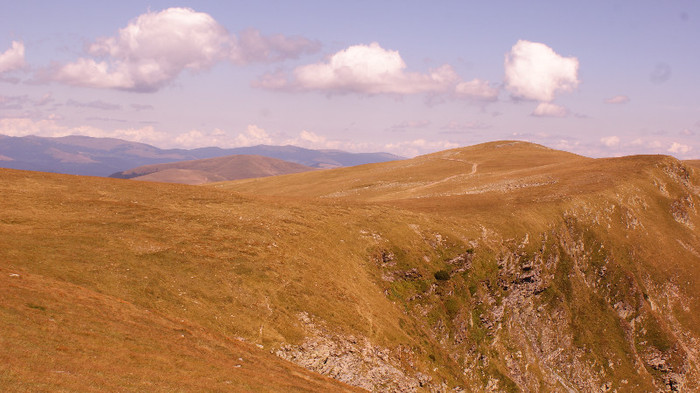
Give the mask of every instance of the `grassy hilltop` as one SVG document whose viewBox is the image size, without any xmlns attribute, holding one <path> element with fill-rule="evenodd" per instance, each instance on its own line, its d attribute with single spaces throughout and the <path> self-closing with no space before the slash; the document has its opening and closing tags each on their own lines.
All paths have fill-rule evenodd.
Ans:
<svg viewBox="0 0 700 393">
<path fill-rule="evenodd" d="M 495 142 L 398 161 L 201 186 L 149 183 L 0 169 L 0 332 L 0 385 L 21 391 L 144 391 L 341 391 L 352 386 L 377 391 L 588 391 L 606 389 L 621 391 L 700 390 L 700 215 L 700 171 L 667 156 L 639 156 L 596 160 L 521 142 Z"/>
</svg>

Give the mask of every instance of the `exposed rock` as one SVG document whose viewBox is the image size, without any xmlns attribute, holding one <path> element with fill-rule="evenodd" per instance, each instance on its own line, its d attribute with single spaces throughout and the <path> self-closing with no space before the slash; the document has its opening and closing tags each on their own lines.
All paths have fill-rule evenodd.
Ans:
<svg viewBox="0 0 700 393">
<path fill-rule="evenodd" d="M 372 344 L 368 339 L 335 334 L 327 330 L 322 323 L 314 322 L 308 314 L 302 313 L 299 317 L 307 333 L 307 337 L 301 345 L 283 345 L 274 352 L 277 356 L 293 362 L 305 368 L 333 378 L 351 385 L 378 392 L 416 392 L 420 387 L 430 387 L 431 377 L 422 373 L 409 374 L 403 370 L 392 351 Z"/>
</svg>

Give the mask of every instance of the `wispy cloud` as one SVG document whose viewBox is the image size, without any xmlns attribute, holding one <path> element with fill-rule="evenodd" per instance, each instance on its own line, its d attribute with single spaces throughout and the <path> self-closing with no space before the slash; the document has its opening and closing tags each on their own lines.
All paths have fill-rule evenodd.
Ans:
<svg viewBox="0 0 700 393">
<path fill-rule="evenodd" d="M 610 104 L 624 104 L 629 102 L 630 100 L 628 96 L 624 95 L 617 95 L 615 96 L 610 98 L 604 101 L 607 103 Z"/>
<path fill-rule="evenodd" d="M 431 121 L 427 120 L 407 120 L 393 125 L 388 129 L 396 131 L 400 131 L 408 129 L 416 129 L 425 128 L 431 124 Z"/>
<path fill-rule="evenodd" d="M 105 110 L 118 110 L 122 108 L 122 106 L 117 104 L 113 104 L 99 100 L 92 101 L 88 102 L 81 102 L 70 99 L 66 103 L 67 106 L 86 108 Z"/>
<path fill-rule="evenodd" d="M 147 104 L 131 104 L 130 107 L 135 110 L 137 111 L 152 110 L 154 109 L 153 105 Z"/>
<path fill-rule="evenodd" d="M 500 90 L 492 86 L 491 86 L 489 82 L 479 79 L 474 79 L 474 80 L 458 83 L 455 89 L 455 94 L 460 98 L 466 98 L 487 101 L 497 101 Z"/>
<path fill-rule="evenodd" d="M 4 96 L 0 95 L 0 109 L 10 109 L 15 110 L 22 109 L 25 104 L 29 102 L 29 99 L 27 95 L 15 96 Z"/>
<path fill-rule="evenodd" d="M 233 38 L 233 46 L 231 52 L 231 60 L 237 63 L 244 64 L 254 62 L 276 62 L 291 59 L 295 59 L 304 54 L 312 54 L 318 52 L 321 47 L 320 41 L 312 40 L 299 36 L 295 36 L 289 37 L 279 34 L 268 36 L 264 36 L 256 29 L 249 28 L 239 33 L 238 39 Z"/>
<path fill-rule="evenodd" d="M 461 122 L 451 121 L 444 126 L 440 128 L 448 132 L 445 133 L 453 133 L 474 130 L 480 130 L 490 128 L 487 124 L 480 122 Z"/>
</svg>

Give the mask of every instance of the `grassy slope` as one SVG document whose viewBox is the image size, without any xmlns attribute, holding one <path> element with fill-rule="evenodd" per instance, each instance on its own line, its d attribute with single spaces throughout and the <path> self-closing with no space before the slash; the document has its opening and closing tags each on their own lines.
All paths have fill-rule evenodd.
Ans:
<svg viewBox="0 0 700 393">
<path fill-rule="evenodd" d="M 252 178 L 302 172 L 314 170 L 314 168 L 273 158 L 251 155 L 234 155 L 232 156 L 220 157 L 205 159 L 143 166 L 122 172 L 122 175 L 138 180 L 179 183 L 186 184 L 200 184 L 218 181 Z"/>
<path fill-rule="evenodd" d="M 239 357 L 259 359 L 250 379 L 242 373 L 237 380 L 248 380 L 255 390 L 278 391 L 289 382 L 301 389 L 323 391 L 343 388 L 232 340 L 235 336 L 266 345 L 284 335 L 289 341 L 299 336 L 296 314 L 302 302 L 305 310 L 333 310 L 350 286 L 362 292 L 375 293 L 364 272 L 348 266 L 306 266 L 304 255 L 311 250 L 294 251 L 284 242 L 310 235 L 299 206 L 264 206 L 233 195 L 200 188 L 5 170 L 1 171 L 0 256 L 4 280 L 18 288 L 2 294 L 4 332 L 13 332 L 12 338 L 3 333 L 3 348 L 13 347 L 0 367 L 4 386 L 25 387 L 31 391 L 61 387 L 73 390 L 85 390 L 96 380 L 109 391 L 123 386 L 137 391 L 150 382 L 166 391 L 182 382 L 181 390 L 199 390 L 197 386 L 215 387 L 236 379 L 231 375 Z M 386 301 L 376 296 L 365 305 L 382 319 Z M 335 285 L 325 277 L 338 274 L 357 275 L 357 281 Z M 26 369 L 26 365 L 44 357 L 36 371 L 47 371 L 46 379 Z M 178 331 L 193 331 L 194 338 L 184 342 L 177 341 Z M 324 294 L 307 289 L 305 284 L 323 287 Z M 278 231 L 288 232 L 289 240 L 276 240 Z M 336 317 L 360 323 L 356 315 Z M 273 241 L 280 242 L 279 251 L 271 251 Z M 63 326 L 52 331 L 52 318 Z M 116 310 L 112 320 L 102 320 L 112 310 Z M 20 274 L 22 279 L 15 282 L 8 274 Z M 276 285 L 281 281 L 289 286 L 283 291 Z M 204 348 L 189 348 L 202 340 Z M 116 364 L 119 371 L 105 377 Z M 66 356 L 57 341 L 73 356 Z M 133 373 L 133 384 L 124 382 Z M 75 362 L 62 363 L 75 356 Z M 245 385 L 232 385 L 245 391 Z M 286 382 L 295 373 L 299 377 Z M 318 212 L 316 218 L 328 213 Z M 325 294 L 335 294 L 327 300 Z M 75 374 L 51 372 L 68 371 Z"/>
<path fill-rule="evenodd" d="M 11 286 L 10 271 L 34 281 L 0 298 L 7 313 L 1 319 L 7 327 L 31 319 L 27 332 L 4 339 L 13 351 L 0 375 L 6 382 L 29 390 L 46 382 L 21 370 L 41 353 L 47 355 L 43 370 L 66 371 L 56 368 L 65 357 L 49 339 L 54 337 L 67 343 L 66 351 L 123 346 L 123 350 L 98 355 L 103 363 L 118 361 L 125 369 L 101 382 L 106 388 L 124 385 L 123 376 L 133 371 L 139 381 L 166 387 L 183 377 L 176 369 L 191 367 L 193 378 L 183 390 L 220 383 L 218 378 L 201 376 L 206 365 L 196 351 L 168 336 L 171 329 L 188 329 L 194 340 L 212 348 L 218 365 L 206 371 L 229 381 L 227 369 L 239 351 L 256 351 L 231 339 L 237 337 L 272 349 L 281 343 L 301 343 L 305 333 L 297 315 L 305 311 L 337 332 L 368 337 L 375 344 L 391 348 L 401 345 L 414 349 L 413 363 L 421 370 L 437 369 L 432 376 L 452 384 L 485 384 L 478 374 L 462 376 L 463 366 L 446 355 L 450 348 L 432 330 L 438 321 L 454 331 L 464 313 L 475 315 L 486 283 L 495 283 L 501 276 L 495 262 L 511 243 L 529 233 L 534 248 L 540 236 L 569 224 L 563 217 L 574 217 L 591 244 L 604 241 L 619 273 L 650 280 L 646 290 L 652 295 L 664 289 L 662 284 L 672 280 L 689 299 L 690 311 L 671 307 L 682 327 L 694 337 L 700 336 L 697 306 L 700 296 L 700 280 L 696 258 L 677 241 L 700 250 L 697 234 L 668 217 L 674 199 L 685 191 L 663 171 L 674 163 L 663 156 L 593 160 L 526 144 L 497 143 L 429 155 L 412 160 L 197 187 L 42 174 L 7 170 L 0 172 L 0 268 Z M 571 308 L 576 300 L 614 295 L 590 294 L 584 282 L 568 280 L 565 270 L 538 302 L 566 300 Z M 433 271 L 453 268 L 444 262 L 475 246 L 474 269 L 426 292 L 434 284 Z M 88 378 L 75 378 L 65 373 L 48 374 L 53 385 L 76 389 L 104 373 L 98 364 Z M 490 353 L 491 340 L 477 320 L 464 344 Z M 78 334 L 80 328 L 49 331 L 40 323 L 46 314 L 103 334 Z M 572 316 L 603 321 L 615 313 L 608 305 L 600 309 L 567 309 Z M 415 268 L 422 276 L 416 281 L 384 281 L 380 276 Z M 624 231 L 628 209 L 645 224 L 644 230 Z M 602 348 L 593 325 L 579 340 L 590 348 Z M 387 250 L 397 255 L 394 268 L 375 262 Z M 607 345 L 625 353 L 624 334 L 619 333 Z M 507 373 L 498 359 L 484 371 L 496 376 Z M 619 378 L 635 379 L 633 363 L 618 370 Z M 122 308 L 114 318 L 105 321 L 101 310 Z M 150 373 L 140 369 L 153 364 L 165 371 Z M 272 196 L 244 196 L 228 189 Z M 165 372 L 173 378 L 160 384 L 157 378 Z M 77 358 L 88 363 L 95 351 Z M 286 365 L 269 381 L 279 381 Z M 54 287 L 66 294 L 57 300 Z M 697 215 L 690 215 L 691 222 L 700 225 Z M 141 325 L 127 322 L 141 317 Z"/>
<path fill-rule="evenodd" d="M 284 361 L 249 344 L 215 335 L 188 321 L 175 319 L 134 305 L 123 300 L 63 281 L 2 266 L 0 270 L 0 281 L 3 291 L 0 301 L 0 344 L 3 349 L 0 355 L 0 384 L 4 391 L 79 391 L 83 392 L 128 391 L 171 392 L 176 391 L 317 391 L 358 391 Z"/>
<path fill-rule="evenodd" d="M 641 156 L 594 160 L 523 143 L 497 142 L 423 156 L 411 160 L 330 171 L 300 174 L 271 179 L 257 179 L 219 184 L 214 186 L 252 194 L 295 195 L 301 198 L 319 198 L 337 203 L 366 203 L 394 207 L 442 218 L 450 222 L 439 225 L 440 233 L 447 233 L 456 223 L 455 235 L 473 244 L 481 237 L 482 265 L 448 292 L 459 293 L 459 285 L 478 288 L 478 281 L 495 283 L 509 278 L 504 274 L 494 272 L 490 260 L 502 258 L 517 247 L 505 245 L 528 234 L 535 245 L 543 243 L 542 250 L 530 249 L 530 257 L 563 259 L 544 299 L 569 317 L 575 343 L 593 352 L 591 362 L 607 361 L 613 350 L 625 365 L 616 372 L 617 379 L 637 380 L 636 389 L 651 388 L 650 379 L 639 375 L 634 360 L 651 356 L 649 350 L 660 346 L 671 360 L 685 355 L 672 352 L 675 345 L 690 347 L 696 365 L 698 352 L 693 343 L 700 335 L 700 315 L 696 307 L 700 302 L 700 240 L 698 236 L 698 174 L 691 174 L 673 158 L 661 156 Z M 614 310 L 620 303 L 636 307 L 640 319 L 651 326 L 637 331 L 616 315 Z M 400 300 L 422 294 L 422 289 L 392 286 L 388 289 L 397 291 Z M 583 245 L 585 266 L 566 262 L 576 251 L 561 251 L 563 246 L 575 250 Z M 590 286 L 601 263 L 608 269 L 600 289 Z M 654 306 L 631 297 L 628 293 L 655 294 Z M 696 338 L 683 344 L 668 345 L 673 336 L 686 335 Z M 470 226 L 475 224 L 496 236 L 477 235 Z M 544 245 L 548 234 L 559 238 L 562 245 Z M 507 297 L 507 292 L 488 290 L 498 299 Z M 425 268 L 422 263 L 413 262 L 406 267 Z M 444 320 L 447 325 L 456 320 L 454 316 Z M 596 322 L 581 325 L 582 319 Z M 424 303 L 413 310 L 430 307 Z M 677 295 L 667 297 L 669 289 Z M 601 255 L 595 249 L 605 247 Z M 661 302 L 664 310 L 656 309 Z"/>
</svg>

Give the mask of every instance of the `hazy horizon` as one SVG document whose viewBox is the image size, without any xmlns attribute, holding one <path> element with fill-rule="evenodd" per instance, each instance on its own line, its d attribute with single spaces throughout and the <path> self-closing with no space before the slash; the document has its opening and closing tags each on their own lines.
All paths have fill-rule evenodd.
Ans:
<svg viewBox="0 0 700 393">
<path fill-rule="evenodd" d="M 591 157 L 637 154 L 669 154 L 681 159 L 700 158 L 700 103 L 693 88 L 700 85 L 697 71 L 700 67 L 700 4 L 691 1 L 593 2 L 566 4 L 551 1 L 486 3 L 444 2 L 433 4 L 395 1 L 338 3 L 316 2 L 198 2 L 134 1 L 93 4 L 74 1 L 56 3 L 4 1 L 0 32 L 0 134 L 15 136 L 56 136 L 77 135 L 120 138 L 165 148 L 232 147 L 287 144 L 316 149 L 338 149 L 353 152 L 387 152 L 407 157 L 495 140 L 524 140 Z"/>
</svg>

